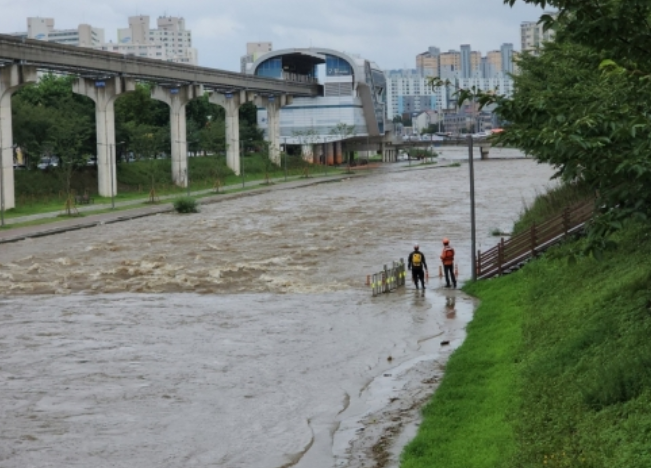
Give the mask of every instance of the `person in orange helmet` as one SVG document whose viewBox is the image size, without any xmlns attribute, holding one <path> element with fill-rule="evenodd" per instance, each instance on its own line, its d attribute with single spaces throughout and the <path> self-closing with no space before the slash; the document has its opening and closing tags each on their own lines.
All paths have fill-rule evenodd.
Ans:
<svg viewBox="0 0 651 468">
<path fill-rule="evenodd" d="M 446 287 L 451 287 L 451 282 L 455 289 L 457 285 L 456 278 L 454 272 L 454 259 L 455 253 L 454 249 L 450 246 L 450 242 L 447 238 L 443 238 L 443 249 L 440 257 L 444 267 L 446 282 Z"/>
</svg>

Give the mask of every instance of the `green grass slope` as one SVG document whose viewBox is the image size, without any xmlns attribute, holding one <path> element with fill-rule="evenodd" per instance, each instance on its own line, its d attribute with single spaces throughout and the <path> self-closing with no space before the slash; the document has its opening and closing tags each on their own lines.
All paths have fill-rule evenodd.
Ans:
<svg viewBox="0 0 651 468">
<path fill-rule="evenodd" d="M 402 468 L 547 467 L 635 468 L 651 467 L 651 226 L 631 225 L 615 236 L 620 248 L 610 252 L 600 261 L 585 257 L 570 265 L 564 256 L 577 246 L 571 243 L 557 248 L 512 276 L 471 284 L 467 291 L 481 299 L 466 340 L 450 359 L 443 382 L 424 411 L 424 420 L 417 437 L 406 448 L 402 456 Z"/>
</svg>

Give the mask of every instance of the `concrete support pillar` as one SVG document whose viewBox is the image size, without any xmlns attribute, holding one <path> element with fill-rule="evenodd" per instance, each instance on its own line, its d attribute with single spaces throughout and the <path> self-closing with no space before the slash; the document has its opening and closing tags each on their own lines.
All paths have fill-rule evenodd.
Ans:
<svg viewBox="0 0 651 468">
<path fill-rule="evenodd" d="M 280 153 L 280 145 L 281 141 L 280 134 L 280 109 L 285 106 L 291 104 L 293 100 L 293 96 L 287 95 L 281 95 L 279 96 L 260 96 L 256 97 L 255 102 L 258 107 L 265 107 L 267 111 L 267 123 L 268 125 L 266 138 L 269 143 L 269 157 L 274 164 L 280 165 L 281 160 Z"/>
<path fill-rule="evenodd" d="M 100 80 L 80 78 L 73 85 L 73 92 L 87 97 L 93 100 L 96 106 L 97 159 L 98 183 L 98 191 L 101 196 L 108 197 L 117 194 L 116 152 L 114 102 L 119 95 L 126 92 L 135 91 L 135 80 L 117 77 L 104 80 Z"/>
<path fill-rule="evenodd" d="M 343 141 L 338 141 L 334 143 L 335 147 L 334 149 L 335 153 L 334 158 L 334 163 L 338 165 L 343 163 Z"/>
<path fill-rule="evenodd" d="M 186 124 L 186 106 L 190 101 L 203 95 L 203 85 L 184 85 L 178 87 L 168 88 L 160 86 L 156 86 L 152 89 L 151 94 L 152 99 L 158 100 L 164 102 L 170 106 L 171 149 L 172 165 L 172 179 L 175 184 L 180 187 L 187 187 L 188 183 L 187 139 Z"/>
<path fill-rule="evenodd" d="M 302 158 L 306 161 L 310 163 L 314 163 L 314 158 L 315 154 L 314 145 L 310 144 L 304 144 L 302 145 L 301 146 L 301 150 Z"/>
<path fill-rule="evenodd" d="M 335 160 L 335 143 L 331 142 L 329 142 L 325 144 L 326 158 L 325 163 L 328 165 L 333 165 Z"/>
<path fill-rule="evenodd" d="M 3 209 L 10 209 L 15 208 L 14 161 L 14 150 L 13 146 L 11 97 L 13 93 L 25 84 L 37 81 L 36 68 L 29 66 L 12 65 L 0 68 L 0 172 L 1 176 L 0 181 L 0 201 Z"/>
<path fill-rule="evenodd" d="M 382 161 L 385 162 L 386 162 L 387 157 L 386 150 L 386 146 L 384 142 L 381 142 L 380 145 L 380 152 L 382 157 Z"/>
<path fill-rule="evenodd" d="M 239 123 L 239 110 L 242 105 L 255 99 L 253 93 L 244 91 L 240 91 L 232 93 L 222 94 L 215 93 L 210 95 L 209 100 L 211 103 L 219 105 L 225 109 L 226 120 L 225 124 L 226 128 L 225 134 L 226 138 L 226 154 L 227 166 L 238 176 L 241 170 L 240 165 L 240 146 Z"/>
</svg>

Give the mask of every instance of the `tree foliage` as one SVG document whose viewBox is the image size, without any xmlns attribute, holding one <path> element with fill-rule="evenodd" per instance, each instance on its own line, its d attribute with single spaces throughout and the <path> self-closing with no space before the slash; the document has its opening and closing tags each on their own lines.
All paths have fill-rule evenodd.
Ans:
<svg viewBox="0 0 651 468">
<path fill-rule="evenodd" d="M 496 113 L 506 123 L 505 131 L 496 138 L 498 142 L 519 147 L 540 161 L 553 164 L 562 180 L 584 183 L 596 194 L 599 210 L 592 224 L 590 250 L 597 252 L 608 246 L 605 235 L 619 228 L 625 220 L 632 218 L 647 219 L 651 212 L 651 123 L 650 101 L 651 91 L 651 29 L 651 2 L 638 0 L 520 0 L 543 7 L 556 7 L 559 15 L 542 15 L 541 22 L 548 28 L 555 28 L 556 40 L 544 46 L 538 56 L 524 54 L 519 60 L 520 74 L 514 77 L 516 88 L 511 99 L 491 93 L 482 93 L 478 96 L 482 105 L 497 104 Z M 461 92 L 458 100 L 468 99 L 467 93 Z M 518 0 L 505 0 L 506 4 L 512 5 Z"/>
<path fill-rule="evenodd" d="M 23 149 L 31 166 L 36 166 L 43 155 L 55 155 L 69 162 L 53 169 L 65 183 L 62 190 L 69 194 L 74 170 L 82 166 L 87 158 L 96 154 L 95 105 L 91 99 L 73 93 L 72 86 L 77 77 L 46 74 L 40 78 L 39 83 L 25 86 L 15 93 L 12 100 L 14 142 Z M 120 95 L 115 101 L 116 151 L 115 157 L 119 159 L 131 153 L 138 159 L 148 159 L 170 154 L 170 109 L 165 103 L 151 99 L 151 83 L 137 83 L 135 91 Z M 219 156 L 226 152 L 224 108 L 210 103 L 207 94 L 190 102 L 186 107 L 188 150 L 197 154 L 213 153 Z M 257 110 L 254 104 L 248 103 L 240 107 L 240 137 L 250 148 L 262 147 L 263 133 L 257 128 Z M 154 183 L 159 177 L 157 164 L 151 164 L 151 192 L 155 194 Z"/>
</svg>

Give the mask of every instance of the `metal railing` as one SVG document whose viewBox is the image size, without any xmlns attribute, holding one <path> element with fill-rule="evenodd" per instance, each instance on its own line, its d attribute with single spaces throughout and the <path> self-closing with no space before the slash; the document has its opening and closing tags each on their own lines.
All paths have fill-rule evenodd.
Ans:
<svg viewBox="0 0 651 468">
<path fill-rule="evenodd" d="M 582 229 L 587 221 L 592 217 L 594 210 L 594 200 L 591 199 L 568 207 L 560 214 L 539 225 L 533 224 L 531 228 L 505 241 L 503 237 L 498 245 L 484 252 L 478 251 L 477 260 L 477 279 L 484 279 L 499 276 L 529 259 L 544 251 L 551 246 L 558 243 Z"/>
<path fill-rule="evenodd" d="M 367 284 L 371 287 L 373 298 L 384 293 L 388 293 L 405 285 L 406 277 L 406 270 L 404 260 L 402 259 L 398 262 L 393 262 L 390 268 L 385 264 L 383 271 L 367 276 Z"/>
</svg>

